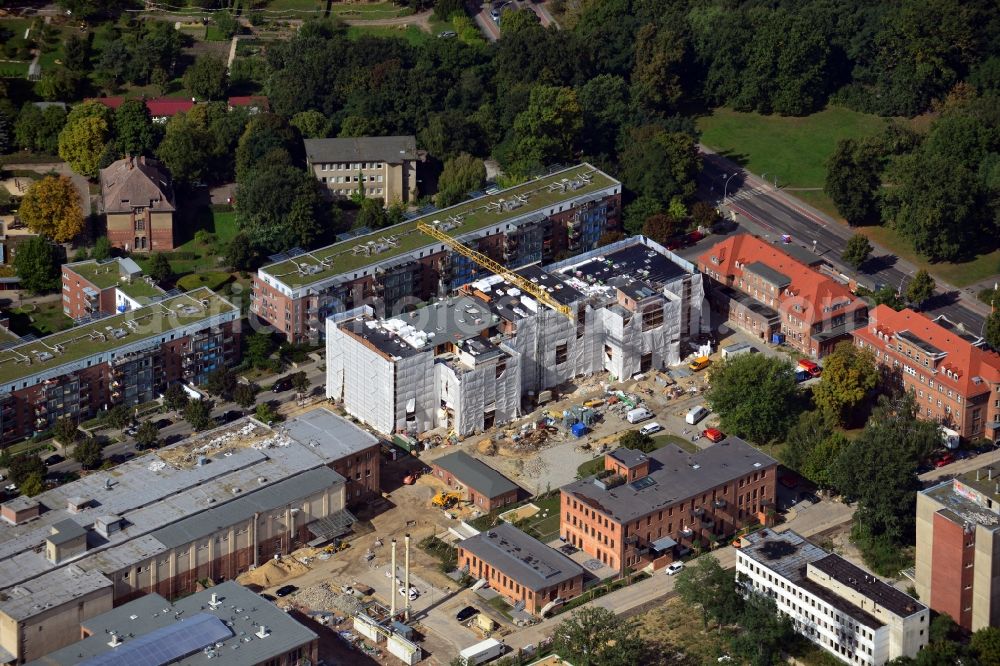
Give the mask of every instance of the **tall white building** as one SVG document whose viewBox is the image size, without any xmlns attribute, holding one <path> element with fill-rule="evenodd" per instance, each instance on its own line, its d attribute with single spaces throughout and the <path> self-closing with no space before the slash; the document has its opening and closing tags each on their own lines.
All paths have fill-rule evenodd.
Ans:
<svg viewBox="0 0 1000 666">
<path fill-rule="evenodd" d="M 929 611 L 926 606 L 841 557 L 823 550 L 794 532 L 776 533 L 768 528 L 744 537 L 744 546 L 737 551 L 737 577 L 749 589 L 773 598 L 779 611 L 792 619 L 796 631 L 835 656 L 850 664 L 878 666 L 898 657 L 913 657 L 928 643 Z"/>
</svg>

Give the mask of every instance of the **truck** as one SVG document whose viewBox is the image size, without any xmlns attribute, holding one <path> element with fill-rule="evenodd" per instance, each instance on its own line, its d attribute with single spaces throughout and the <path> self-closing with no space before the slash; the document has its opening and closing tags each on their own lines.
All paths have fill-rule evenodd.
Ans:
<svg viewBox="0 0 1000 666">
<path fill-rule="evenodd" d="M 649 418 L 653 416 L 652 412 L 645 408 L 637 408 L 629 411 L 626 415 L 626 420 L 630 423 L 634 424 Z"/>
<path fill-rule="evenodd" d="M 506 645 L 497 639 L 491 638 L 459 651 L 459 662 L 464 666 L 477 666 L 500 656 L 506 651 Z"/>
<path fill-rule="evenodd" d="M 811 377 L 819 377 L 821 373 L 822 369 L 817 363 L 804 359 L 798 361 L 797 369 L 807 371 Z"/>
</svg>

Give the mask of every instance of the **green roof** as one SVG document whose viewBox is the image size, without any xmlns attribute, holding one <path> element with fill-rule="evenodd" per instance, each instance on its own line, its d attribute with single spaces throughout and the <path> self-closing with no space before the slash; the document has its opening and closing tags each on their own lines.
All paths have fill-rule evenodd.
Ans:
<svg viewBox="0 0 1000 666">
<path fill-rule="evenodd" d="M 0 383 L 13 382 L 63 365 L 160 335 L 171 330 L 222 314 L 240 310 L 207 288 L 202 288 L 121 314 L 101 319 L 0 351 Z M 202 302 L 207 300 L 207 308 Z"/>
<path fill-rule="evenodd" d="M 153 284 L 151 284 L 144 279 L 138 279 L 130 283 L 121 283 L 116 287 L 130 297 L 137 300 L 150 299 L 164 294 L 163 290 Z"/>
<path fill-rule="evenodd" d="M 460 218 L 460 223 L 448 232 L 457 237 L 548 208 L 561 202 L 587 195 L 619 183 L 589 164 L 583 163 L 496 193 L 484 196 L 361 236 L 347 240 L 286 260 L 265 266 L 261 270 L 291 288 L 304 287 L 331 277 L 411 252 L 437 242 L 415 229 L 418 223 L 438 220 L 445 222 L 452 218 Z M 368 243 L 372 246 L 382 245 L 385 249 L 375 254 L 360 251 Z M 522 205 L 506 210 L 502 205 L 519 198 Z M 559 187 L 564 181 L 577 181 L 577 188 Z M 586 176 L 590 181 L 582 180 L 580 176 Z"/>
<path fill-rule="evenodd" d="M 89 260 L 66 265 L 66 268 L 76 273 L 90 282 L 100 289 L 104 289 L 117 286 L 120 278 L 120 267 L 117 260 L 100 263 L 94 260 Z"/>
</svg>

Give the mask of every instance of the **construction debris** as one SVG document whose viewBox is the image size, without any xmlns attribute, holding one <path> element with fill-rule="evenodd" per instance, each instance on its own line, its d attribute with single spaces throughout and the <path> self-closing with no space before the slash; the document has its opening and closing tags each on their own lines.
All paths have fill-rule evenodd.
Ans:
<svg viewBox="0 0 1000 666">
<path fill-rule="evenodd" d="M 261 588 L 268 588 L 280 584 L 289 579 L 302 575 L 308 571 L 308 567 L 294 558 L 285 558 L 280 560 L 270 560 L 263 564 L 240 575 L 236 581 L 243 585 L 255 585 Z"/>
</svg>

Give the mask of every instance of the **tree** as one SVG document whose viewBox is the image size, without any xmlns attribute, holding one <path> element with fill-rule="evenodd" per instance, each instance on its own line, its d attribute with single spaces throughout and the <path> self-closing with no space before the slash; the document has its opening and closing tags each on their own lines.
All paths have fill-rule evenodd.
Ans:
<svg viewBox="0 0 1000 666">
<path fill-rule="evenodd" d="M 96 238 L 92 252 L 92 258 L 98 261 L 103 261 L 111 257 L 111 244 L 106 235 Z"/>
<path fill-rule="evenodd" d="M 686 40 L 677 30 L 653 23 L 647 23 L 638 30 L 635 39 L 636 62 L 631 77 L 631 96 L 635 104 L 646 110 L 656 113 L 664 113 L 674 110 L 683 93 L 681 78 L 684 68 Z"/>
<path fill-rule="evenodd" d="M 696 201 L 692 207 L 691 212 L 692 223 L 699 228 L 711 230 L 721 219 L 718 210 L 712 205 L 702 201 Z"/>
<path fill-rule="evenodd" d="M 783 436 L 798 412 L 799 396 L 792 365 L 785 360 L 766 356 L 762 354 L 747 354 L 733 357 L 714 367 L 710 374 L 711 386 L 706 395 L 707 400 L 720 416 L 721 426 L 724 430 L 762 445 Z"/>
<path fill-rule="evenodd" d="M 455 204 L 465 199 L 469 192 L 482 189 L 486 180 L 486 170 L 484 162 L 466 153 L 462 153 L 457 156 L 446 161 L 438 182 L 439 191 L 436 197 L 436 205 L 442 208 Z"/>
<path fill-rule="evenodd" d="M 878 383 L 879 375 L 878 363 L 870 349 L 862 349 L 846 341 L 838 344 L 832 353 L 825 357 L 821 381 L 813 389 L 813 397 L 817 407 L 823 411 L 827 418 L 841 425 L 851 424 L 856 409 L 868 399 Z"/>
<path fill-rule="evenodd" d="M 711 555 L 704 555 L 675 576 L 675 590 L 687 605 L 701 609 L 703 624 L 707 629 L 709 620 L 722 624 L 728 624 L 735 620 L 742 605 L 742 600 L 738 593 L 732 574 L 722 568 L 717 558 Z"/>
<path fill-rule="evenodd" d="M 70 179 L 65 176 L 47 176 L 32 183 L 21 200 L 19 215 L 33 232 L 61 243 L 74 239 L 83 229 L 83 217 L 80 206 L 80 194 Z"/>
<path fill-rule="evenodd" d="M 139 155 L 152 155 L 153 150 L 157 143 L 157 132 L 154 126 L 147 106 L 143 100 L 135 99 L 127 99 L 116 109 L 114 124 L 116 137 L 115 142 L 118 154 Z"/>
<path fill-rule="evenodd" d="M 677 132 L 668 132 L 657 126 L 645 125 L 630 130 L 624 141 L 624 147 L 620 156 L 622 180 L 627 187 L 638 195 L 651 198 L 664 208 L 676 197 L 684 201 L 690 200 L 697 188 L 695 180 L 701 169 L 701 162 L 695 142 L 691 136 Z"/>
<path fill-rule="evenodd" d="M 366 198 L 361 202 L 360 207 L 355 218 L 355 228 L 379 229 L 386 226 L 387 220 L 382 198 Z"/>
<path fill-rule="evenodd" d="M 223 367 L 215 369 L 208 374 L 204 387 L 209 394 L 227 399 L 231 398 L 233 391 L 237 385 L 237 376 L 227 368 Z"/>
<path fill-rule="evenodd" d="M 213 17 L 214 22 L 220 33 L 227 41 L 239 32 L 240 26 L 236 18 L 228 11 L 216 11 Z"/>
<path fill-rule="evenodd" d="M 648 217 L 642 227 L 642 234 L 647 237 L 661 244 L 665 244 L 675 235 L 683 229 L 683 224 L 675 218 L 666 213 L 658 213 Z"/>
<path fill-rule="evenodd" d="M 501 32 L 504 37 L 509 38 L 522 32 L 534 29 L 540 29 L 539 19 L 537 14 L 531 9 L 503 9 L 500 27 Z"/>
<path fill-rule="evenodd" d="M 85 469 L 94 469 L 100 466 L 103 460 L 102 448 L 98 441 L 94 438 L 87 438 L 76 444 L 72 453 L 73 458 Z"/>
<path fill-rule="evenodd" d="M 107 426 L 117 429 L 123 429 L 131 423 L 132 419 L 132 413 L 129 407 L 124 404 L 118 404 L 113 407 L 105 411 L 102 416 L 102 420 Z"/>
<path fill-rule="evenodd" d="M 162 252 L 157 252 L 152 255 L 149 274 L 155 282 L 164 282 L 170 279 L 173 273 L 169 260 L 166 254 Z"/>
<path fill-rule="evenodd" d="M 640 196 L 624 207 L 623 227 L 628 234 L 633 235 L 640 234 L 647 219 L 654 215 L 663 211 L 664 207 L 659 201 L 652 197 L 646 196 Z"/>
<path fill-rule="evenodd" d="M 645 452 L 650 452 L 655 448 L 652 437 L 637 430 L 628 430 L 619 437 L 619 446 Z"/>
<path fill-rule="evenodd" d="M 853 139 L 844 139 L 839 141 L 835 150 L 827 162 L 827 172 L 824 188 L 825 193 L 832 199 L 839 213 L 852 225 L 869 224 L 878 221 L 878 192 L 881 185 L 881 166 L 874 151 L 868 146 Z"/>
<path fill-rule="evenodd" d="M 212 423 L 211 416 L 212 402 L 202 399 L 190 400 L 183 410 L 183 418 L 191 425 L 194 430 L 199 431 L 205 429 Z"/>
<path fill-rule="evenodd" d="M 629 620 L 618 616 L 610 610 L 600 607 L 590 607 L 574 611 L 570 618 L 562 621 L 553 631 L 553 646 L 555 651 L 567 661 L 584 666 L 631 666 L 639 662 L 645 650 L 645 645 L 638 633 L 636 625 Z"/>
<path fill-rule="evenodd" d="M 244 355 L 245 359 L 255 368 L 261 369 L 266 367 L 270 356 L 275 348 L 273 339 L 271 335 L 263 331 L 256 331 L 251 334 L 247 340 Z"/>
<path fill-rule="evenodd" d="M 463 0 L 434 0 L 434 18 L 439 21 L 450 21 L 452 16 L 457 13 L 464 15 L 465 12 Z"/>
<path fill-rule="evenodd" d="M 86 73 L 89 69 L 90 47 L 89 40 L 85 37 L 81 37 L 75 33 L 71 33 L 64 43 L 64 54 L 63 63 L 66 68 L 72 71 L 80 73 Z"/>
<path fill-rule="evenodd" d="M 897 290 L 890 285 L 884 285 L 877 291 L 870 294 L 874 305 L 885 305 L 892 308 L 897 311 L 903 310 L 906 306 Z"/>
<path fill-rule="evenodd" d="M 163 395 L 163 401 L 166 408 L 171 411 L 181 411 L 187 406 L 189 399 L 187 393 L 180 384 L 174 383 L 166 388 Z"/>
<path fill-rule="evenodd" d="M 996 350 L 1000 350 L 1000 310 L 994 310 L 988 317 L 985 324 L 984 333 L 984 338 L 991 347 Z"/>
<path fill-rule="evenodd" d="M 280 420 L 280 415 L 267 403 L 262 403 L 257 405 L 255 412 L 255 418 L 264 423 L 269 424 Z"/>
<path fill-rule="evenodd" d="M 62 257 L 60 250 L 42 237 L 32 237 L 18 244 L 18 250 L 14 260 L 14 268 L 20 280 L 22 287 L 38 294 L 54 291 L 60 288 L 60 268 Z"/>
<path fill-rule="evenodd" d="M 841 257 L 844 262 L 857 271 L 870 256 L 873 248 L 867 237 L 859 233 L 853 235 L 847 242 Z"/>
<path fill-rule="evenodd" d="M 37 92 L 47 101 L 69 100 L 77 97 L 81 82 L 82 74 L 62 67 L 47 69 L 42 75 L 36 86 Z"/>
<path fill-rule="evenodd" d="M 232 399 L 236 404 L 245 409 L 249 408 L 254 405 L 258 389 L 256 385 L 245 383 L 238 383 L 233 392 Z"/>
<path fill-rule="evenodd" d="M 67 162 L 74 171 L 90 178 L 95 178 L 98 174 L 98 162 L 109 136 L 109 123 L 101 117 L 91 116 L 85 116 L 74 121 L 69 119 L 59 135 L 58 145 L 59 155 Z"/>
<path fill-rule="evenodd" d="M 767 666 L 784 662 L 781 651 L 794 640 L 795 632 L 791 619 L 787 615 L 778 612 L 775 601 L 771 598 L 751 590 L 744 601 L 738 620 L 740 631 L 734 633 L 731 638 L 731 646 L 734 653 L 753 666 Z"/>
<path fill-rule="evenodd" d="M 28 497 L 33 497 L 39 494 L 45 490 L 44 478 L 42 474 L 36 472 L 29 475 L 20 486 L 19 489 L 22 494 Z"/>
<path fill-rule="evenodd" d="M 186 69 L 183 76 L 183 81 L 186 88 L 199 98 L 212 100 L 222 98 L 225 92 L 226 82 L 226 63 L 219 57 L 212 55 L 199 55 L 191 66 Z"/>
<path fill-rule="evenodd" d="M 10 480 L 15 484 L 19 486 L 29 477 L 33 474 L 44 476 L 47 470 L 46 466 L 38 454 L 33 453 L 31 454 L 24 454 L 13 457 L 7 467 Z"/>
<path fill-rule="evenodd" d="M 926 270 L 921 269 L 916 273 L 914 277 L 907 286 L 906 294 L 908 301 L 918 307 L 933 296 L 936 288 L 936 282 Z"/>
<path fill-rule="evenodd" d="M 158 448 L 160 445 L 159 430 L 154 422 L 147 420 L 141 423 L 138 428 L 135 437 L 136 447 L 141 450 Z"/>
<path fill-rule="evenodd" d="M 306 393 L 309 388 L 311 383 L 305 372 L 300 371 L 292 375 L 292 383 L 297 393 L 301 395 Z"/>
<path fill-rule="evenodd" d="M 0 154 L 6 154 L 13 151 L 13 126 L 7 114 L 0 108 Z"/>
<path fill-rule="evenodd" d="M 541 85 L 536 85 L 531 90 L 527 107 L 514 120 L 511 141 L 507 149 L 498 152 L 498 156 L 512 174 L 525 176 L 540 168 L 555 162 L 572 160 L 583 125 L 582 111 L 573 88 Z"/>
<path fill-rule="evenodd" d="M 64 447 L 72 444 L 78 439 L 80 432 L 75 421 L 69 417 L 60 417 L 56 422 L 53 430 L 53 434 L 56 440 L 60 442 Z"/>
<path fill-rule="evenodd" d="M 971 640 L 971 648 L 978 659 L 978 663 L 982 666 L 1000 666 L 1000 628 L 994 627 L 984 627 L 973 633 Z"/>
<path fill-rule="evenodd" d="M 324 230 L 320 222 L 324 215 L 324 207 L 316 179 L 302 170 L 289 164 L 273 163 L 264 159 L 254 167 L 238 173 L 236 202 L 240 232 L 245 233 L 253 249 L 260 254 L 282 251 L 297 246 L 306 247 L 313 246 Z"/>
<path fill-rule="evenodd" d="M 297 113 L 289 120 L 289 124 L 299 130 L 303 138 L 326 138 L 329 134 L 331 130 L 331 122 L 327 117 L 317 110 L 308 110 Z"/>
</svg>

